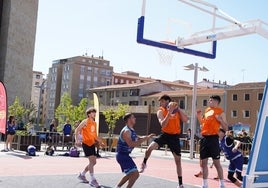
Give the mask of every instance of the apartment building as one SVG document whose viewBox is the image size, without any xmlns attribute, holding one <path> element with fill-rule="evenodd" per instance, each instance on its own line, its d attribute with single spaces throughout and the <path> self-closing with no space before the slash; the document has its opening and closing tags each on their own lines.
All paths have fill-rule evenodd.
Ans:
<svg viewBox="0 0 268 188">
<path fill-rule="evenodd" d="M 29 102 L 31 97 L 32 79 L 32 72 L 34 53 L 35 40 L 37 20 L 38 0 L 0 0 L 0 80 L 2 80 L 6 87 L 8 98 L 8 104 L 11 105 L 16 97 L 17 96 L 19 97 L 21 102 Z"/>
<path fill-rule="evenodd" d="M 112 80 L 113 67 L 111 66 L 109 61 L 104 59 L 100 56 L 96 57 L 92 56 L 77 56 L 53 61 L 52 67 L 49 68 L 49 73 L 47 79 L 47 121 L 53 120 L 55 110 L 60 103 L 61 96 L 65 93 L 69 93 L 72 99 L 73 104 L 76 105 L 79 103 L 82 98 L 86 98 L 88 94 L 87 91 L 88 89 L 97 87 L 106 86 L 111 84 Z"/>
<path fill-rule="evenodd" d="M 43 73 L 39 71 L 33 71 L 32 84 L 31 97 L 31 101 L 34 105 L 36 109 L 36 118 L 38 118 L 38 112 L 39 114 L 39 118 L 40 122 L 43 122 L 44 119 L 46 115 L 45 116 L 46 96 L 46 80 Z"/>
<path fill-rule="evenodd" d="M 255 130 L 255 128 L 258 116 L 259 110 L 263 95 L 264 88 L 265 86 L 265 82 L 255 82 L 251 83 L 242 83 L 238 84 L 226 89 L 227 99 L 227 106 L 226 115 L 229 125 L 233 126 L 237 124 L 249 126 L 250 127 L 250 131 L 252 134 Z"/>
</svg>

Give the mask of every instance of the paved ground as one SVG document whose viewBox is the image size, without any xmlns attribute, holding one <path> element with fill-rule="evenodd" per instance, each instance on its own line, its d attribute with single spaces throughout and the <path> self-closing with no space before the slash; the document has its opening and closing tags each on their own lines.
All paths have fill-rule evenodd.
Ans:
<svg viewBox="0 0 268 188">
<path fill-rule="evenodd" d="M 33 157 L 26 156 L 24 151 L 12 151 L 8 152 L 0 152 L 0 187 L 9 188 L 13 188 L 18 187 L 23 188 L 36 187 L 45 188 L 49 187 L 66 188 L 77 188 L 90 187 L 86 184 L 80 183 L 76 175 L 83 169 L 87 162 L 87 159 L 83 157 L 76 158 L 59 156 L 57 154 L 61 154 L 66 151 L 57 151 L 55 156 L 45 156 L 43 152 L 38 152 L 39 156 Z M 176 187 L 177 181 L 174 162 L 171 153 L 159 150 L 155 150 L 148 162 L 148 167 L 144 173 L 140 177 L 133 188 L 158 188 L 167 187 L 169 188 Z M 97 179 L 103 188 L 113 188 L 123 175 L 120 171 L 120 168 L 114 157 L 115 153 L 107 152 L 101 152 L 102 158 L 98 159 L 95 171 Z M 189 160 L 189 154 L 183 154 L 182 158 L 183 176 L 183 180 L 186 188 L 195 188 L 200 187 L 203 179 L 194 177 L 193 174 L 199 171 L 198 159 Z M 137 165 L 139 165 L 142 161 L 144 153 L 144 149 L 138 148 L 134 150 L 132 155 Z M 209 182 L 210 187 L 218 187 L 218 182 L 212 178 L 216 176 L 216 170 L 214 169 L 210 169 Z M 228 161 L 222 162 L 226 176 Z M 234 188 L 235 186 L 226 180 L 226 188 Z M 0 149 L 3 149 L 3 143 L 0 143 Z"/>
</svg>

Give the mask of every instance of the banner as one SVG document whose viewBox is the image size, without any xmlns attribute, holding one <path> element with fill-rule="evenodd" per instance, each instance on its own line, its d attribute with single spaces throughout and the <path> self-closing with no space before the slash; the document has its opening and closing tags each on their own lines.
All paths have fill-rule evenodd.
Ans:
<svg viewBox="0 0 268 188">
<path fill-rule="evenodd" d="M 3 82 L 1 80 L 0 82 L 0 132 L 4 134 L 6 133 L 6 129 L 7 117 L 7 100 L 6 89 Z"/>
<path fill-rule="evenodd" d="M 99 101 L 98 97 L 96 93 L 93 93 L 94 107 L 95 108 L 97 112 L 96 113 L 95 121 L 97 125 L 97 131 L 96 131 L 99 136 L 99 115 L 100 111 L 99 106 Z"/>
</svg>

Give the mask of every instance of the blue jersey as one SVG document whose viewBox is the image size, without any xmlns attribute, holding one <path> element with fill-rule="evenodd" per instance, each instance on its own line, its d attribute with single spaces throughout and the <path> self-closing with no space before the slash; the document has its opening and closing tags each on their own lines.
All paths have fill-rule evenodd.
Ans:
<svg viewBox="0 0 268 188">
<path fill-rule="evenodd" d="M 8 120 L 7 125 L 7 132 L 10 133 L 15 133 L 15 125 L 10 124 Z"/>
<path fill-rule="evenodd" d="M 64 135 L 70 135 L 72 130 L 72 126 L 69 124 L 65 124 L 63 130 Z"/>
<path fill-rule="evenodd" d="M 117 146 L 117 152 L 120 153 L 132 153 L 130 152 L 134 149 L 133 147 L 129 147 L 127 143 L 123 140 L 123 135 L 124 131 L 129 130 L 131 133 L 131 137 L 132 141 L 136 141 L 137 140 L 137 136 L 135 131 L 127 126 L 126 126 L 121 130 Z"/>
<path fill-rule="evenodd" d="M 232 151 L 235 146 L 234 141 L 231 137 L 224 136 L 222 140 L 220 142 L 220 147 L 221 149 L 224 153 L 225 157 L 229 160 L 234 160 L 243 155 L 242 154 L 240 151 L 236 151 L 235 153 Z"/>
</svg>

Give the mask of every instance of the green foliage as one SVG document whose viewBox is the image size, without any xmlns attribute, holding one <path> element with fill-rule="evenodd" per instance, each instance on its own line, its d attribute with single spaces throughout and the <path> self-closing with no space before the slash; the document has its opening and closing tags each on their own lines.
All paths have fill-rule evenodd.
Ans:
<svg viewBox="0 0 268 188">
<path fill-rule="evenodd" d="M 68 93 L 64 93 L 61 98 L 60 103 L 56 110 L 55 117 L 58 119 L 59 125 L 63 125 L 66 121 L 67 120 L 69 120 L 71 125 L 73 125 L 76 120 L 81 120 L 85 119 L 85 113 L 87 105 L 87 99 L 85 98 L 81 99 L 81 100 L 78 106 L 76 106 L 72 105 L 72 101 L 71 97 Z M 60 130 L 57 131 L 61 131 L 63 127 L 59 126 L 58 127 Z"/>
<path fill-rule="evenodd" d="M 25 107 L 24 119 L 28 121 L 29 123 L 29 121 L 34 122 L 35 119 L 37 115 L 37 110 L 35 106 L 31 100 L 30 102 L 24 103 L 23 104 L 24 109 Z"/>
<path fill-rule="evenodd" d="M 16 96 L 15 100 L 14 100 L 13 104 L 8 107 L 9 116 L 11 116 L 11 115 L 16 117 L 18 121 L 18 122 L 22 122 L 23 120 L 24 115 L 28 112 L 26 110 L 20 103 L 20 101 L 18 97 Z"/>
<path fill-rule="evenodd" d="M 110 138 L 113 134 L 115 126 L 116 128 L 116 123 L 119 119 L 120 118 L 125 115 L 125 114 L 129 107 L 128 105 L 119 104 L 117 107 L 111 107 L 103 111 L 103 114 L 105 118 L 105 120 L 108 125 L 108 135 Z"/>
<path fill-rule="evenodd" d="M 86 98 L 85 98 L 81 99 L 81 100 L 78 106 L 75 107 L 74 110 L 75 121 L 77 120 L 81 120 L 85 119 L 86 115 L 85 110 L 86 112 L 87 105 L 88 103 Z"/>
</svg>

